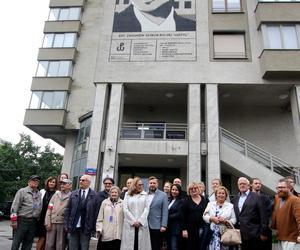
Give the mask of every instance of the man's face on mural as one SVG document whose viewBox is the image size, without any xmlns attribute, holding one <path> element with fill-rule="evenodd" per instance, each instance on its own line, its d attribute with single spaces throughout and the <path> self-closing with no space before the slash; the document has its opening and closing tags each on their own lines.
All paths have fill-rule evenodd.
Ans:
<svg viewBox="0 0 300 250">
<path fill-rule="evenodd" d="M 141 11 L 146 12 L 150 12 L 155 10 L 167 2 L 171 1 L 169 0 L 131 0 L 135 7 Z"/>
</svg>

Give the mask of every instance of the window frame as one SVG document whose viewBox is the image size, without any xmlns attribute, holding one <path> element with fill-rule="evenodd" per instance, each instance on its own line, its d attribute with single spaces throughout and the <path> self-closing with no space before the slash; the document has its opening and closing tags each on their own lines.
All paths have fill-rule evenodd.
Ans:
<svg viewBox="0 0 300 250">
<path fill-rule="evenodd" d="M 82 16 L 82 7 L 76 6 L 72 7 L 63 7 L 59 8 L 59 7 L 50 8 L 50 10 L 48 16 L 48 21 L 80 21 Z M 73 9 L 77 9 L 79 10 L 78 17 L 76 17 L 76 19 L 70 17 L 71 15 L 71 10 Z M 55 11 L 56 9 L 57 11 L 57 18 L 53 19 L 51 15 L 51 13 Z M 62 17 L 62 11 L 65 11 L 68 10 L 67 16 L 64 20 Z M 53 15 L 54 17 L 56 16 L 54 15 Z"/>
<path fill-rule="evenodd" d="M 58 90 L 44 91 L 39 90 L 35 91 L 32 91 L 28 109 L 33 110 L 66 110 L 68 95 L 67 91 L 62 90 Z M 59 94 L 57 93 L 63 93 L 63 96 L 62 103 L 61 107 L 57 108 L 54 107 L 55 94 Z M 49 108 L 45 107 L 42 106 L 46 103 L 44 103 L 44 97 L 45 99 L 46 94 L 52 94 L 51 99 L 51 104 Z M 33 107 L 32 105 L 32 101 L 35 93 L 40 93 L 40 99 L 38 99 L 38 103 L 37 107 Z"/>
<path fill-rule="evenodd" d="M 300 24 L 287 23 L 281 24 L 273 23 L 269 23 L 267 24 L 262 24 L 261 27 L 262 37 L 263 41 L 263 45 L 264 49 L 279 50 L 300 50 Z M 295 31 L 297 48 L 286 48 L 283 29 L 284 26 L 293 26 L 295 27 Z M 272 27 L 270 26 L 276 27 L 279 29 L 280 39 L 280 48 L 271 48 L 270 45 L 269 33 L 268 32 L 268 27 Z"/>
<path fill-rule="evenodd" d="M 69 60 L 41 60 L 37 62 L 39 63 L 38 64 L 36 72 L 35 77 L 71 77 L 73 70 L 73 61 Z M 59 73 L 62 69 L 63 65 L 67 62 L 69 64 L 67 72 L 68 73 L 64 75 L 60 75 Z M 56 74 L 50 76 L 48 72 L 53 69 L 50 67 L 53 67 L 55 63 L 59 63 Z M 40 66 L 46 63 L 44 70 L 44 74 L 39 74 L 40 69 L 41 70 Z"/>
<path fill-rule="evenodd" d="M 213 43 L 213 47 L 212 45 L 213 51 L 213 59 L 216 60 L 243 60 L 248 59 L 247 47 L 246 38 L 246 33 L 244 32 L 227 32 L 215 31 L 217 32 L 213 32 L 213 38 L 212 36 Z M 215 49 L 215 36 L 217 35 L 224 35 L 222 36 L 231 35 L 241 35 L 243 38 L 244 44 L 244 54 L 240 56 L 238 55 L 234 56 L 234 51 L 230 52 L 233 54 L 217 55 Z"/>
<path fill-rule="evenodd" d="M 217 0 L 213 0 L 211 1 L 212 7 L 212 13 L 236 13 L 243 12 L 243 6 L 242 1 L 244 0 L 239 0 L 239 5 L 240 3 L 239 9 L 229 9 L 228 6 L 228 2 L 231 0 L 222 0 L 224 3 L 224 9 L 218 9 L 214 8 L 214 2 Z"/>
</svg>

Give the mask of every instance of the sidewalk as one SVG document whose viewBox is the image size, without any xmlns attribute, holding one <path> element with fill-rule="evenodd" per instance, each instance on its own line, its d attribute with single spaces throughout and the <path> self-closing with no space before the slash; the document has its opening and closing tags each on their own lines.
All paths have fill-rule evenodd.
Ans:
<svg viewBox="0 0 300 250">
<path fill-rule="evenodd" d="M 3 250 L 9 250 L 11 249 L 12 239 L 12 230 L 10 226 L 10 221 L 8 220 L 1 220 L 0 223 L 0 249 Z"/>
</svg>

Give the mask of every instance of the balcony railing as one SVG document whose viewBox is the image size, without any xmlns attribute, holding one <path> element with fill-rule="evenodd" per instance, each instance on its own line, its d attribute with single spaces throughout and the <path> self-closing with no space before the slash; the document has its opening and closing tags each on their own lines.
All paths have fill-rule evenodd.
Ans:
<svg viewBox="0 0 300 250">
<path fill-rule="evenodd" d="M 163 140 L 187 140 L 188 133 L 187 124 L 179 123 L 123 123 L 121 128 L 120 135 L 120 139 L 132 139 Z"/>
<path fill-rule="evenodd" d="M 298 185 L 300 182 L 299 173 L 298 169 L 290 165 L 279 158 L 266 151 L 251 143 L 223 128 L 220 128 L 220 137 L 222 142 L 244 155 L 256 161 L 265 167 L 278 174 L 284 176 L 294 176 Z"/>
</svg>

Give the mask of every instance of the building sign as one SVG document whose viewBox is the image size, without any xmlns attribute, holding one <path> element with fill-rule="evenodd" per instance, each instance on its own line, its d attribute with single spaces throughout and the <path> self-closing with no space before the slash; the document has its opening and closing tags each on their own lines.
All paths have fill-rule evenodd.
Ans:
<svg viewBox="0 0 300 250">
<path fill-rule="evenodd" d="M 86 167 L 85 172 L 85 174 L 93 176 L 95 176 L 97 172 L 97 169 L 96 168 Z"/>
<path fill-rule="evenodd" d="M 170 0 L 130 0 L 116 0 L 116 3 L 111 44 L 110 50 L 109 61 L 129 62 L 160 61 L 196 61 L 196 32 L 195 9 L 195 1 L 180 0 L 176 1 Z"/>
</svg>

